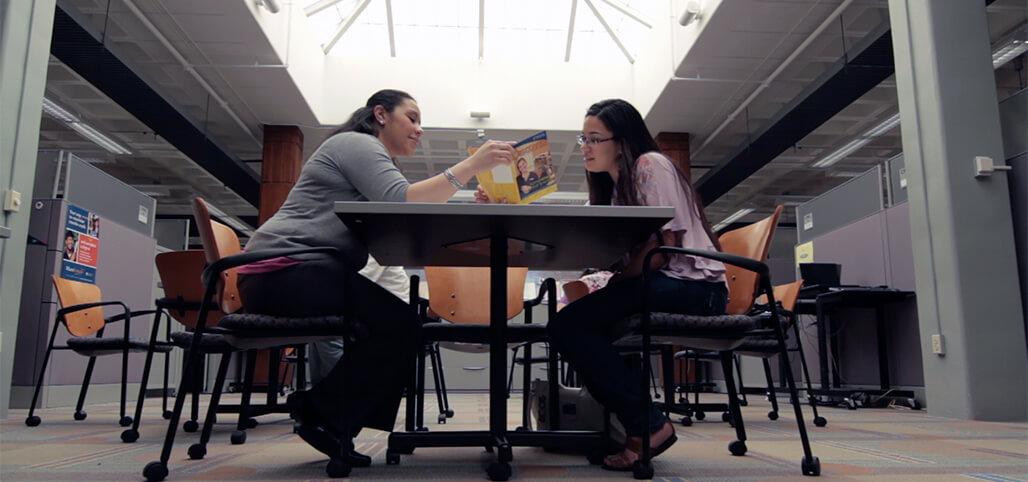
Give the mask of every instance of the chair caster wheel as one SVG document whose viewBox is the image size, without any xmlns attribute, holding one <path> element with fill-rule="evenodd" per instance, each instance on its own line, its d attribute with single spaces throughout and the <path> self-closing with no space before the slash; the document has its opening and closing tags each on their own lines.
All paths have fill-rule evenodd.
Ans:
<svg viewBox="0 0 1028 482">
<path fill-rule="evenodd" d="M 259 422 L 254 418 L 249 418 L 246 422 L 246 427 L 247 429 L 251 429 L 256 428 L 259 424 Z"/>
<path fill-rule="evenodd" d="M 444 411 L 447 418 L 451 418 L 454 416 L 454 412 L 452 409 L 448 409 Z"/>
<path fill-rule="evenodd" d="M 183 431 L 191 433 L 197 431 L 199 427 L 198 422 L 194 420 L 187 420 L 183 425 Z"/>
<path fill-rule="evenodd" d="M 726 411 L 721 414 L 721 420 L 724 422 L 729 422 L 733 419 L 732 418 L 731 414 L 727 411 Z"/>
<path fill-rule="evenodd" d="M 245 443 L 247 436 L 245 431 L 236 430 L 231 434 L 230 439 L 231 444 L 236 445 L 240 445 Z"/>
<path fill-rule="evenodd" d="M 162 414 L 162 418 L 166 420 L 170 420 L 172 418 L 173 412 L 168 410 L 164 410 Z"/>
<path fill-rule="evenodd" d="M 529 429 L 523 426 L 519 426 L 515 428 L 515 432 L 525 432 Z"/>
<path fill-rule="evenodd" d="M 701 421 L 705 419 L 705 412 L 701 411 L 697 411 L 696 413 L 695 411 L 694 417 L 696 420 Z"/>
<path fill-rule="evenodd" d="M 80 410 L 75 412 L 73 416 L 74 420 L 79 421 L 83 420 L 87 418 L 87 413 L 84 411 Z"/>
<path fill-rule="evenodd" d="M 737 456 L 742 456 L 747 452 L 747 448 L 744 441 L 739 440 L 735 440 L 729 443 L 729 449 L 732 455 Z"/>
<path fill-rule="evenodd" d="M 30 427 L 34 427 L 40 425 L 41 421 L 40 417 L 35 415 L 34 415 L 27 417 L 25 420 L 25 424 Z"/>
<path fill-rule="evenodd" d="M 439 424 L 445 424 L 446 422 L 447 417 L 445 413 L 441 413 L 438 415 L 437 422 Z"/>
<path fill-rule="evenodd" d="M 814 424 L 818 427 L 823 427 L 827 425 L 827 419 L 823 417 L 819 416 L 814 418 Z"/>
<path fill-rule="evenodd" d="M 131 429 L 126 429 L 121 434 L 121 440 L 125 443 L 132 443 L 139 439 L 139 431 Z"/>
<path fill-rule="evenodd" d="M 489 453 L 494 453 L 493 447 L 491 446 L 484 446 L 484 450 Z"/>
<path fill-rule="evenodd" d="M 400 462 L 400 454 L 387 449 L 386 456 L 386 461 L 387 465 L 398 465 Z"/>
<path fill-rule="evenodd" d="M 810 476 L 820 476 L 820 463 L 818 457 L 813 456 L 809 459 L 805 458 L 801 460 L 801 466 L 803 475 Z"/>
<path fill-rule="evenodd" d="M 157 461 L 152 461 L 146 465 L 143 471 L 143 475 L 148 482 L 157 482 L 165 480 L 169 472 L 167 467 L 163 462 Z"/>
<path fill-rule="evenodd" d="M 126 427 L 132 425 L 134 419 L 130 416 L 123 416 L 119 421 L 119 423 L 122 427 Z"/>
<path fill-rule="evenodd" d="M 681 425 L 684 426 L 689 427 L 687 426 L 692 426 L 693 423 L 691 418 L 689 417 L 683 417 L 681 420 Z"/>
<path fill-rule="evenodd" d="M 778 419 L 780 417 L 779 416 L 778 412 L 774 411 L 769 411 L 767 415 L 769 420 L 773 421 Z"/>
<path fill-rule="evenodd" d="M 329 461 L 326 467 L 326 474 L 331 478 L 341 478 L 346 477 L 350 474 L 351 466 L 341 459 L 334 459 Z"/>
<path fill-rule="evenodd" d="M 206 454 L 206 448 L 204 444 L 197 443 L 190 445 L 187 452 L 190 459 L 195 460 L 199 460 L 203 459 Z"/>
<path fill-rule="evenodd" d="M 850 398 L 844 398 L 843 402 L 847 408 L 847 409 L 852 410 L 856 410 L 857 408 L 857 403 L 854 399 Z"/>
<path fill-rule="evenodd" d="M 739 400 L 739 405 L 742 407 L 748 406 L 748 400 Z"/>
<path fill-rule="evenodd" d="M 652 479 L 654 474 L 654 470 L 652 464 L 648 462 L 644 463 L 641 461 L 637 461 L 633 463 L 632 473 L 633 471 L 633 477 L 638 480 L 647 480 Z"/>
<path fill-rule="evenodd" d="M 509 480 L 512 474 L 512 470 L 509 463 L 501 462 L 494 462 L 489 464 L 487 471 L 489 479 L 495 481 L 504 481 Z"/>
</svg>

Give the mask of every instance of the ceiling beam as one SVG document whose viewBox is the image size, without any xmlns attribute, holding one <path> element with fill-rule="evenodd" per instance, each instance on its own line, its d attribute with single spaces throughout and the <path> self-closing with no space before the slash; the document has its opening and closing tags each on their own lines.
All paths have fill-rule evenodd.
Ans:
<svg viewBox="0 0 1028 482">
<path fill-rule="evenodd" d="M 850 55 L 848 63 L 840 61 L 838 70 L 819 85 L 814 86 L 775 123 L 762 132 L 732 158 L 709 171 L 695 183 L 704 205 L 709 205 L 784 152 L 895 72 L 890 31 L 886 31 L 855 55 Z"/>
<path fill-rule="evenodd" d="M 615 43 L 626 57 L 630 64 L 634 64 L 634 58 L 624 45 L 622 43 L 617 35 L 609 25 L 601 14 L 592 2 L 591 0 L 584 0 L 587 5 Z"/>
<path fill-rule="evenodd" d="M 230 156 L 147 84 L 127 66 L 58 6 L 55 13 L 51 50 L 53 55 L 187 157 L 224 183 L 229 188 L 253 206 L 258 206 L 260 184 L 258 175 L 242 162 Z"/>
<path fill-rule="evenodd" d="M 479 0 L 479 18 L 478 59 L 481 60 L 484 58 L 484 43 L 485 21 L 485 0 Z"/>
<path fill-rule="evenodd" d="M 391 0 L 385 0 L 389 41 L 390 51 L 390 57 L 396 57 L 395 41 L 394 30 L 394 25 L 392 13 L 392 9 Z"/>
<path fill-rule="evenodd" d="M 569 63 L 572 46 L 577 7 L 577 0 L 572 0 L 570 13 L 566 49 L 564 61 Z"/>
<path fill-rule="evenodd" d="M 370 0 L 362 0 L 354 9 L 351 13 L 336 30 L 328 42 L 323 46 L 323 50 L 327 55 L 339 40 L 355 21 L 370 2 Z"/>
</svg>

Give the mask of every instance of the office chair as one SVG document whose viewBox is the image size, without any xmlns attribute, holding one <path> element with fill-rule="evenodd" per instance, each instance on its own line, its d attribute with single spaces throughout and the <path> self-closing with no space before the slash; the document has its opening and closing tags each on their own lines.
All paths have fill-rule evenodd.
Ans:
<svg viewBox="0 0 1028 482">
<path fill-rule="evenodd" d="M 725 263 L 727 269 L 726 278 L 729 288 L 729 302 L 724 315 L 712 316 L 701 316 L 648 311 L 648 288 L 643 290 L 640 299 L 641 313 L 628 317 L 619 324 L 616 331 L 623 340 L 634 342 L 641 338 L 644 353 L 650 352 L 653 341 L 685 346 L 689 348 L 719 352 L 729 398 L 729 408 L 735 423 L 737 439 L 728 445 L 732 455 L 742 455 L 746 452 L 744 428 L 732 373 L 732 350 L 740 345 L 750 336 L 774 336 L 782 363 L 786 365 L 786 378 L 792 399 L 804 456 L 800 464 L 803 475 L 820 475 L 820 462 L 812 454 L 787 353 L 783 330 L 770 281 L 769 268 L 761 260 L 766 259 L 775 225 L 782 210 L 780 205 L 770 217 L 749 226 L 729 232 L 719 238 L 724 252 L 717 252 L 665 246 L 660 246 L 648 252 L 644 260 L 643 281 L 647 286 L 652 276 L 651 259 L 658 254 L 685 254 L 717 260 Z M 633 465 L 633 475 L 637 478 L 653 478 L 653 468 L 650 458 L 649 436 L 643 436 L 641 458 Z M 767 293 L 770 308 L 766 315 L 753 316 L 748 314 L 758 292 Z M 643 357 L 644 373 L 651 371 L 649 357 Z M 645 389 L 648 380 L 639 380 Z M 645 409 L 649 409 L 649 401 L 647 396 Z"/>
<path fill-rule="evenodd" d="M 422 326 L 426 342 L 437 343 L 439 347 L 460 351 L 477 353 L 488 352 L 490 300 L 489 295 L 489 268 L 439 267 L 429 266 L 424 269 L 429 292 L 428 308 L 444 321 L 428 321 Z M 545 324 L 532 323 L 531 309 L 542 302 L 543 296 L 550 295 L 550 313 L 555 313 L 555 283 L 550 278 L 544 281 L 543 286 L 536 298 L 531 300 L 522 299 L 528 268 L 508 268 L 507 318 L 511 319 L 524 310 L 525 314 L 525 324 L 509 324 L 507 332 L 508 344 L 511 348 L 524 345 L 526 357 L 531 358 L 531 346 L 526 344 L 541 341 L 546 338 Z M 425 430 L 422 421 L 424 382 L 424 363 L 418 366 L 415 393 L 419 394 L 416 404 L 414 430 Z M 523 406 L 523 426 L 530 427 L 530 412 L 526 397 Z M 529 392 L 531 363 L 525 365 L 524 394 Z M 412 293 L 412 299 L 418 299 L 417 293 Z M 412 282 L 412 290 L 416 289 L 417 283 Z"/>
<path fill-rule="evenodd" d="M 155 352 L 169 353 L 171 346 L 150 344 L 143 340 L 130 338 L 130 327 L 133 316 L 152 314 L 155 310 L 132 311 L 122 301 L 102 301 L 101 289 L 97 285 L 70 280 L 51 275 L 52 284 L 56 290 L 61 307 L 58 311 L 44 357 L 25 424 L 30 427 L 39 426 L 41 418 L 34 413 L 52 350 L 71 350 L 78 354 L 89 357 L 74 414 L 74 420 L 84 420 L 87 415 L 83 407 L 97 356 L 121 354 L 122 358 L 119 424 L 124 427 L 133 423 L 133 418 L 126 415 L 126 390 L 129 352 Z M 124 331 L 121 337 L 103 337 L 106 324 L 124 322 Z M 66 345 L 53 345 L 60 325 L 64 325 L 66 330 L 71 336 L 66 341 Z M 123 309 L 122 313 L 105 318 L 102 306 L 118 305 Z"/>
<path fill-rule="evenodd" d="M 230 228 L 212 220 L 205 202 L 200 197 L 193 200 L 193 209 L 208 265 L 203 272 L 204 294 L 188 352 L 186 365 L 159 460 L 150 462 L 144 467 L 143 476 L 150 482 L 164 480 L 168 474 L 168 465 L 179 419 L 184 405 L 184 388 L 189 386 L 190 379 L 198 362 L 203 334 L 208 331 L 220 334 L 235 348 L 248 350 L 296 345 L 326 339 L 344 338 L 344 349 L 362 328 L 359 322 L 345 319 L 341 316 L 325 316 L 298 318 L 272 316 L 254 313 L 234 313 L 231 305 L 239 299 L 235 295 L 236 267 L 266 259 L 305 253 L 322 253 L 342 257 L 338 249 L 331 247 L 290 248 L 258 250 L 241 253 L 238 237 Z M 325 469 L 329 477 L 346 477 L 352 468 L 346 454 L 350 447 L 343 447 L 341 453 L 331 458 Z M 200 442 L 189 448 L 190 459 L 203 458 L 216 411 L 209 408 Z M 223 363 L 219 368 L 214 392 L 211 397 L 211 407 L 217 406 L 227 370 L 227 364 Z M 216 327 L 207 328 L 207 317 L 214 303 L 218 303 L 226 314 Z M 341 399 L 339 410 L 346 413 Z M 217 302 L 213 296 L 219 294 Z"/>
</svg>

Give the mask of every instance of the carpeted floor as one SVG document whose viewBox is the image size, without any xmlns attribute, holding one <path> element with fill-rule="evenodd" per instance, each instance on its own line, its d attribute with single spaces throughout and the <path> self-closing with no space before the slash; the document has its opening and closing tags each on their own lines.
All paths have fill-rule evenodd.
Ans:
<svg viewBox="0 0 1028 482">
<path fill-rule="evenodd" d="M 929 416 L 926 412 L 895 409 L 821 409 L 829 422 L 823 429 L 812 426 L 808 407 L 805 412 L 815 455 L 820 458 L 823 480 L 951 480 L 1028 481 L 1028 424 L 976 422 Z M 73 421 L 70 407 L 37 411 L 44 422 L 34 429 L 24 426 L 25 410 L 11 410 L 9 418 L 0 422 L 0 478 L 4 481 L 35 480 L 142 480 L 141 471 L 147 462 L 158 459 L 167 423 L 159 417 L 159 401 L 149 401 L 137 443 L 121 443 L 116 404 L 90 405 L 86 421 Z M 749 406 L 743 408 L 748 436 L 746 456 L 731 456 L 726 445 L 735 438 L 733 429 L 716 414 L 687 428 L 676 424 L 679 442 L 655 461 L 655 480 L 732 481 L 803 479 L 799 466 L 802 453 L 791 410 L 776 421 L 768 421 L 769 404 L 751 395 Z M 230 446 L 227 439 L 234 428 L 234 417 L 226 414 L 218 425 L 204 460 L 189 460 L 185 449 L 198 439 L 198 433 L 179 434 L 170 464 L 169 480 L 324 480 L 326 459 L 291 433 L 292 423 L 283 415 L 260 416 L 260 426 L 250 430 L 245 445 Z M 490 458 L 481 448 L 421 448 L 397 465 L 385 465 L 386 433 L 365 430 L 357 440 L 357 449 L 374 457 L 373 467 L 353 470 L 350 478 L 384 480 L 487 480 L 481 465 Z M 512 479 L 631 479 L 630 474 L 609 472 L 588 464 L 584 457 L 554 454 L 533 448 L 515 448 Z M 426 407 L 431 431 L 487 428 L 487 396 L 483 394 L 452 394 L 451 402 L 456 414 L 446 425 L 435 425 L 434 405 Z M 520 421 L 520 396 L 509 403 L 511 428 Z M 704 401 L 719 402 L 723 396 L 711 395 Z"/>
</svg>

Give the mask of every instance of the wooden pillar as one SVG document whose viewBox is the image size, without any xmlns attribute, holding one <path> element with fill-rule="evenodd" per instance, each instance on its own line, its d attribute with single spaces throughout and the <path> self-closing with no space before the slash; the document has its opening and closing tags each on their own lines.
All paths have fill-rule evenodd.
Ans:
<svg viewBox="0 0 1028 482">
<path fill-rule="evenodd" d="M 276 126 L 266 125 L 264 129 L 264 139 L 259 210 L 259 223 L 262 224 L 275 213 L 283 203 L 288 193 L 298 178 L 303 164 L 303 134 L 297 126 Z"/>
<path fill-rule="evenodd" d="M 298 179 L 303 163 L 303 134 L 297 126 L 277 126 L 265 125 L 264 130 L 264 141 L 261 174 L 261 183 L 259 209 L 259 224 L 262 224 L 273 215 L 284 202 L 290 190 Z M 254 385 L 259 386 L 268 384 L 269 350 L 259 350 L 254 375 Z M 291 365 L 284 361 L 279 364 L 279 380 L 288 380 L 292 374 Z M 283 349 L 283 358 L 293 353 L 293 348 Z"/>
<path fill-rule="evenodd" d="M 690 171 L 690 156 L 689 133 L 684 133 L 662 132 L 657 135 L 655 139 L 661 151 L 677 164 L 688 179 L 692 182 Z"/>
</svg>

